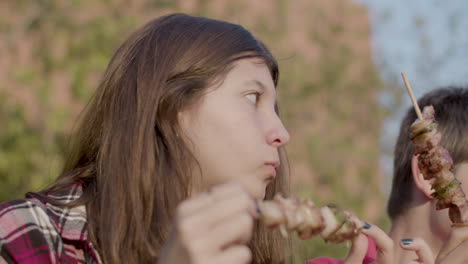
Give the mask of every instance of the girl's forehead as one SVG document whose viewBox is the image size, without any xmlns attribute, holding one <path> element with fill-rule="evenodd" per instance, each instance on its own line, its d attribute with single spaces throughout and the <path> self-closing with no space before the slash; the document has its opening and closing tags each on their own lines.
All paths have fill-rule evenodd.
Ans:
<svg viewBox="0 0 468 264">
<path fill-rule="evenodd" d="M 256 84 L 260 83 L 267 88 L 274 88 L 273 80 L 268 67 L 263 61 L 258 59 L 243 59 L 236 62 L 231 69 L 227 74 L 225 80 L 228 81 L 245 84 L 243 83 L 249 82 L 249 84 Z"/>
</svg>

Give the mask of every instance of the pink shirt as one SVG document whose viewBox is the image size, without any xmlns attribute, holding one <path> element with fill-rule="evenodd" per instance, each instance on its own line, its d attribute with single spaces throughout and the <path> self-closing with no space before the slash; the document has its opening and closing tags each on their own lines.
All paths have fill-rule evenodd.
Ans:
<svg viewBox="0 0 468 264">
<path fill-rule="evenodd" d="M 368 246 L 367 252 L 363 261 L 362 264 L 370 264 L 376 260 L 377 260 L 377 247 L 375 243 L 372 239 L 368 238 L 369 243 Z M 320 257 L 307 261 L 306 264 L 342 264 L 345 262 L 342 260 L 340 260 L 328 257 Z"/>
</svg>

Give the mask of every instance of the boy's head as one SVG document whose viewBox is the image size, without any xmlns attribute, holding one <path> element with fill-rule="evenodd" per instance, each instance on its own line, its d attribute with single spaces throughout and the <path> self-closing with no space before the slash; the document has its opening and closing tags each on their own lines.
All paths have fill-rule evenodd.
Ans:
<svg viewBox="0 0 468 264">
<path fill-rule="evenodd" d="M 441 145 L 447 149 L 454 161 L 455 168 L 456 170 L 461 163 L 468 162 L 468 88 L 449 87 L 435 90 L 428 93 L 418 100 L 421 110 L 426 106 L 433 105 L 435 112 L 435 118 L 439 125 L 438 127 L 439 131 L 442 135 Z M 414 197 L 414 193 L 418 188 L 415 183 L 413 172 L 415 164 L 413 160 L 414 149 L 409 135 L 411 124 L 416 120 L 417 116 L 412 106 L 407 112 L 401 124 L 400 130 L 394 152 L 394 165 L 393 182 L 387 209 L 388 214 L 392 220 L 401 215 L 409 208 L 413 201 Z M 460 179 L 463 185 L 468 184 L 468 180 Z M 460 177 L 458 169 L 455 176 Z M 465 192 L 468 191 L 465 187 Z"/>
</svg>

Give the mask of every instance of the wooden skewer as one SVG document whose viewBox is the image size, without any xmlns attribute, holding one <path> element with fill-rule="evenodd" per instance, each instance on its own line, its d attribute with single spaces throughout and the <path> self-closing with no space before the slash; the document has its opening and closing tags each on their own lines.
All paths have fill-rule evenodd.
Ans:
<svg viewBox="0 0 468 264">
<path fill-rule="evenodd" d="M 413 93 L 411 86 L 408 81 L 404 72 L 401 73 L 401 74 L 408 92 L 408 94 L 409 94 L 415 110 L 417 115 L 420 120 L 423 120 L 422 114 L 417 102 L 417 101 Z"/>
</svg>

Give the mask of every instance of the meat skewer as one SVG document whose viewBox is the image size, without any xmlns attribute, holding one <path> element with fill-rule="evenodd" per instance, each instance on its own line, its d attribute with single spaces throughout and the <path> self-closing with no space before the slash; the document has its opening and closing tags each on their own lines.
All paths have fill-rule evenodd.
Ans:
<svg viewBox="0 0 468 264">
<path fill-rule="evenodd" d="M 444 147 L 440 145 L 441 139 L 441 135 L 438 131 L 438 125 L 435 118 L 435 109 L 431 106 L 425 106 L 422 112 L 420 110 L 409 83 L 404 72 L 402 76 L 412 101 L 418 117 L 410 127 L 410 133 L 411 139 L 414 145 L 414 154 L 418 155 L 418 166 L 425 180 L 431 180 L 431 183 L 433 191 L 432 196 L 437 199 L 436 210 L 449 209 L 449 217 L 454 225 L 468 225 L 468 202 L 458 180 L 455 177 L 453 173 L 453 161 L 449 153 Z"/>
<path fill-rule="evenodd" d="M 341 243 L 352 239 L 357 236 L 363 226 L 361 222 L 355 215 L 348 211 L 343 210 L 335 206 L 331 205 L 318 208 L 311 200 L 300 200 L 296 198 L 285 198 L 278 193 L 273 200 L 258 202 L 260 213 L 260 219 L 267 227 L 274 228 L 279 228 L 283 236 L 287 236 L 287 233 L 296 231 L 298 235 L 301 239 L 306 239 L 320 235 L 326 242 L 337 243 Z"/>
</svg>

